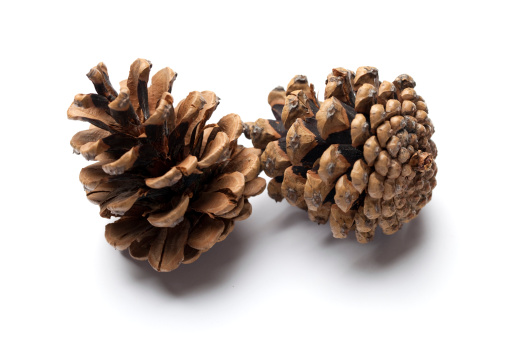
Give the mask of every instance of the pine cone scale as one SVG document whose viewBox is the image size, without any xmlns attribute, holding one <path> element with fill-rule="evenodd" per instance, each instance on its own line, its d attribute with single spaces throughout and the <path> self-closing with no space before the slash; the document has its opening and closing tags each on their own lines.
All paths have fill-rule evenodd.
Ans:
<svg viewBox="0 0 507 338">
<path fill-rule="evenodd" d="M 112 101 L 115 99 L 118 94 L 117 93 L 112 86 L 110 82 L 107 67 L 101 62 L 95 67 L 93 67 L 87 75 L 87 76 L 92 82 L 98 95 L 106 98 L 107 100 Z"/>
<path fill-rule="evenodd" d="M 188 195 L 184 195 L 173 209 L 165 211 L 150 213 L 147 219 L 150 224 L 156 227 L 174 227 L 178 225 L 183 219 L 189 205 L 190 199 Z"/>
<path fill-rule="evenodd" d="M 145 220 L 134 217 L 123 217 L 115 222 L 107 225 L 105 231 L 105 236 L 108 243 L 114 247 L 119 250 L 123 250 L 129 247 L 132 242 L 141 235 L 148 231 L 151 227 L 149 223 Z"/>
<path fill-rule="evenodd" d="M 184 255 L 185 245 L 187 241 L 190 227 L 190 223 L 188 220 L 184 220 L 179 226 L 171 228 L 166 227 L 161 229 L 157 237 L 152 243 L 148 255 L 148 261 L 150 265 L 158 271 L 165 272 L 171 271 L 177 268 L 184 259 Z"/>
<path fill-rule="evenodd" d="M 149 117 L 148 99 L 147 86 L 149 75 L 152 65 L 148 60 L 142 59 L 137 59 L 131 66 L 126 85 L 130 94 L 130 100 L 134 110 L 138 116 L 139 121 L 147 120 Z"/>
<path fill-rule="evenodd" d="M 187 245 L 192 248 L 201 251 L 207 251 L 218 241 L 220 237 L 223 233 L 225 229 L 225 223 L 220 219 L 214 219 L 203 215 L 200 220 L 197 226 L 194 227 L 190 233 L 188 238 Z"/>
<path fill-rule="evenodd" d="M 89 97 L 89 95 L 77 94 L 74 101 L 68 109 L 67 114 L 67 118 L 74 120 L 79 120 L 90 123 L 95 126 L 110 132 L 120 129 L 116 122 L 109 114 L 104 108 L 100 108 L 95 106 L 92 101 Z"/>
<path fill-rule="evenodd" d="M 149 111 L 154 112 L 159 107 L 160 99 L 163 97 L 164 93 L 171 93 L 173 84 L 177 76 L 177 75 L 171 68 L 167 67 L 157 72 L 152 78 L 150 87 L 148 89 L 148 93 Z"/>
</svg>

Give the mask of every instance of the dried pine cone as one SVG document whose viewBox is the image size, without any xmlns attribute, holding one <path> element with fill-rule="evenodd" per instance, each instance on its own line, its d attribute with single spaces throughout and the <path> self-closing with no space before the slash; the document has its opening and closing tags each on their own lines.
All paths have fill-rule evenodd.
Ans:
<svg viewBox="0 0 507 338">
<path fill-rule="evenodd" d="M 355 230 L 357 240 L 362 243 L 372 241 L 377 224 L 387 234 L 394 234 L 405 223 L 416 217 L 423 206 L 430 201 L 435 184 L 437 148 L 431 138 L 435 129 L 429 117 L 426 103 L 414 90 L 415 82 L 409 75 L 401 75 L 392 82 L 379 82 L 377 69 L 372 67 L 360 67 L 356 73 L 342 68 L 333 69 L 327 77 L 324 102 L 319 102 L 316 98 L 313 85 L 309 85 L 306 77 L 301 75 L 294 77 L 290 82 L 286 91 L 281 87 L 275 88 L 269 95 L 268 100 L 276 120 L 259 119 L 254 123 L 244 123 L 244 132 L 256 148 L 262 149 L 261 164 L 266 174 L 272 178 L 268 185 L 268 194 L 278 202 L 284 198 L 291 204 L 307 210 L 311 220 L 318 223 L 326 223 L 330 217 L 331 230 L 335 238 L 346 238 L 350 230 Z"/>
<path fill-rule="evenodd" d="M 225 239 L 234 228 L 234 221 L 246 219 L 252 213 L 248 197 L 260 194 L 265 188 L 265 180 L 258 177 L 260 169 L 260 150 L 238 146 L 237 139 L 242 133 L 242 123 L 238 115 L 232 114 L 225 116 L 216 124 L 204 125 L 219 104 L 219 99 L 212 91 L 192 92 L 174 108 L 171 88 L 177 74 L 169 68 L 162 69 L 152 77 L 151 86 L 147 86 L 151 63 L 140 58 L 131 65 L 128 80 L 121 81 L 119 94 L 112 88 L 105 65 L 101 62 L 87 74 L 98 94 L 78 94 L 68 110 L 68 118 L 90 122 L 90 128 L 77 133 L 70 142 L 75 151 L 89 160 L 99 161 L 82 169 L 80 177 L 89 200 L 100 205 L 100 215 L 104 217 L 119 216 L 118 220 L 106 226 L 105 236 L 109 243 L 119 250 L 128 249 L 134 259 L 147 260 L 157 271 L 170 271 L 178 267 L 180 263 L 191 263 L 216 243 Z"/>
</svg>

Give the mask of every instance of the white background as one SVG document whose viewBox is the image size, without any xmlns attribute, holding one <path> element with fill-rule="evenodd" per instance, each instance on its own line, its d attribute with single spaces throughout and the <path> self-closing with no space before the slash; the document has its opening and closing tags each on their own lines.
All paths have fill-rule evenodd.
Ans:
<svg viewBox="0 0 507 338">
<path fill-rule="evenodd" d="M 504 1 L 445 2 L 333 1 L 250 2 L 186 1 L 152 3 L 148 1 L 2 2 L 0 14 L 1 42 L 0 113 L 2 117 L 1 175 L 2 181 L 1 228 L 0 337 L 180 336 L 331 337 L 505 337 L 507 289 L 505 136 L 506 116 L 506 25 Z M 412 74 L 417 83 L 416 91 L 426 99 L 436 130 L 434 139 L 439 149 L 437 185 L 432 200 L 418 218 L 391 237 L 379 234 L 372 244 L 360 245 L 353 239 L 333 240 L 328 224 L 319 226 L 307 220 L 305 213 L 284 203 L 275 204 L 265 193 L 252 199 L 253 216 L 237 225 L 233 233 L 194 263 L 169 273 L 155 273 L 146 262 L 137 262 L 106 244 L 103 234 L 107 220 L 99 217 L 98 207 L 87 202 L 77 176 L 86 159 L 73 154 L 69 142 L 74 133 L 87 127 L 85 123 L 66 120 L 66 111 L 75 94 L 94 91 L 85 74 L 100 61 L 105 62 L 114 85 L 127 77 L 130 63 L 140 56 L 153 62 L 153 72 L 168 65 L 179 74 L 172 93 L 178 101 L 194 90 L 214 90 L 222 101 L 211 122 L 228 113 L 239 113 L 245 121 L 271 117 L 266 95 L 275 85 L 286 85 L 295 74 L 306 74 L 322 96 L 325 78 L 334 66 L 355 69 L 366 64 L 379 68 L 380 78 L 392 81 L 400 73 Z"/>
</svg>

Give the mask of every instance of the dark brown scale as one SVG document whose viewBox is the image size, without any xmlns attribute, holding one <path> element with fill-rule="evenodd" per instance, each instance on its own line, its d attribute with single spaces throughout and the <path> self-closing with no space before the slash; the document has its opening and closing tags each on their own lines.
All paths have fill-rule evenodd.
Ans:
<svg viewBox="0 0 507 338">
<path fill-rule="evenodd" d="M 90 96 L 94 105 L 99 108 L 108 109 L 108 106 L 110 102 L 107 99 L 107 98 L 102 95 L 96 94 L 91 94 Z"/>
<path fill-rule="evenodd" d="M 145 121 L 146 120 L 150 117 L 150 113 L 148 103 L 148 91 L 147 84 L 145 81 L 139 80 L 138 85 L 137 92 L 140 106 L 142 110 L 144 117 Z"/>
</svg>

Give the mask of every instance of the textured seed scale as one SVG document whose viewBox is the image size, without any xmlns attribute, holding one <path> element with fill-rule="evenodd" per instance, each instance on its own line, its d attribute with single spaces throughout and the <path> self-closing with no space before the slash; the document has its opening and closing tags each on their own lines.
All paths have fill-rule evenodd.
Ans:
<svg viewBox="0 0 507 338">
<path fill-rule="evenodd" d="M 392 82 L 386 81 L 380 82 L 377 69 L 373 67 L 361 67 L 355 72 L 341 68 L 334 68 L 327 78 L 323 103 L 317 100 L 313 85 L 308 83 L 306 76 L 298 75 L 291 80 L 286 91 L 281 87 L 276 87 L 267 98 L 276 120 L 259 119 L 254 123 L 244 123 L 244 132 L 256 148 L 262 150 L 261 161 L 262 168 L 271 179 L 268 185 L 268 195 L 278 202 L 285 198 L 291 205 L 307 210 L 311 220 L 318 223 L 330 222 L 333 237 L 346 238 L 350 231 L 354 231 L 359 242 L 364 243 L 371 241 L 378 225 L 388 235 L 395 233 L 406 223 L 413 219 L 431 199 L 436 180 L 437 167 L 435 161 L 437 149 L 431 138 L 435 130 L 428 114 L 428 106 L 414 89 L 416 82 L 407 74 L 400 75 Z"/>
<path fill-rule="evenodd" d="M 80 175 L 88 200 L 100 206 L 100 215 L 105 218 L 120 217 L 116 221 L 107 225 L 105 231 L 106 241 L 119 250 L 128 249 L 133 258 L 147 261 L 157 271 L 172 271 L 180 265 L 193 262 L 216 243 L 225 239 L 234 227 L 234 222 L 248 218 L 253 210 L 247 198 L 260 194 L 266 187 L 265 179 L 257 177 L 260 171 L 260 150 L 237 145 L 237 140 L 243 129 L 241 120 L 237 114 L 226 115 L 215 124 L 205 124 L 219 104 L 219 99 L 212 91 L 192 92 L 174 108 L 171 90 L 177 74 L 169 68 L 162 69 L 153 76 L 149 88 L 148 84 L 151 62 L 140 58 L 131 65 L 128 79 L 120 83 L 120 93 L 116 92 L 111 85 L 106 66 L 102 63 L 93 68 L 88 75 L 98 94 L 77 94 L 67 113 L 69 119 L 90 122 L 90 128 L 77 133 L 70 142 L 74 152 L 97 162 L 82 169 Z"/>
</svg>

